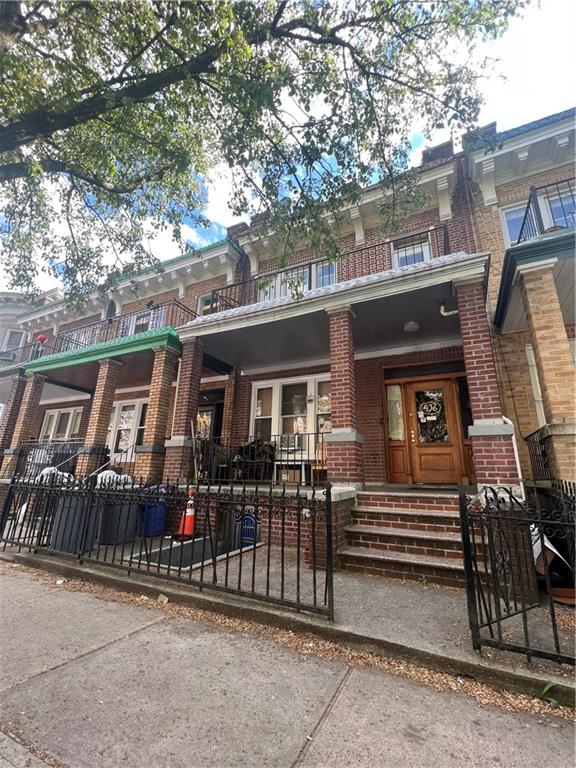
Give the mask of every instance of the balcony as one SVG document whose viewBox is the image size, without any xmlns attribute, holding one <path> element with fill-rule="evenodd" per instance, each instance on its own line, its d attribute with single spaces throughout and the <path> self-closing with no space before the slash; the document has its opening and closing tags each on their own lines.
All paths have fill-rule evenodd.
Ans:
<svg viewBox="0 0 576 768">
<path fill-rule="evenodd" d="M 57 334 L 51 354 L 82 348 L 124 337 L 132 336 L 149 331 L 156 330 L 170 326 L 175 328 L 181 326 L 194 319 L 198 315 L 176 299 L 166 303 L 158 304 L 151 302 L 146 307 L 124 314 L 112 317 L 106 320 L 63 331 Z"/>
<path fill-rule="evenodd" d="M 43 345 L 37 341 L 15 349 L 0 352 L 0 370 L 10 369 L 15 367 L 24 366 L 31 361 L 36 360 L 45 355 L 49 355 L 54 354 L 58 351 L 54 345 Z"/>
<path fill-rule="evenodd" d="M 575 179 L 569 179 L 543 186 L 531 188 L 527 206 L 516 245 L 546 233 L 576 226 Z"/>
<path fill-rule="evenodd" d="M 354 264 L 350 267 L 350 261 L 359 260 L 368 266 L 370 275 L 395 267 L 406 267 L 426 262 L 450 252 L 447 227 L 442 225 L 396 239 L 363 247 L 355 250 L 340 261 L 325 259 L 307 262 L 284 269 L 258 275 L 213 291 L 200 310 L 202 315 L 208 315 L 242 306 L 270 302 L 280 298 L 292 297 L 296 299 L 303 298 L 307 292 L 327 287 L 360 276 Z"/>
</svg>

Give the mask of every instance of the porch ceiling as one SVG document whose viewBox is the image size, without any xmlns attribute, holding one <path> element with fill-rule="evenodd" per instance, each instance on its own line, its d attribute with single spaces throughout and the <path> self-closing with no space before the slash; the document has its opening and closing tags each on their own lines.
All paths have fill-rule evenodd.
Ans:
<svg viewBox="0 0 576 768">
<path fill-rule="evenodd" d="M 366 356 L 373 352 L 415 349 L 460 339 L 458 316 L 441 317 L 440 304 L 444 301 L 449 309 L 456 307 L 450 281 L 410 292 L 379 298 L 369 301 L 351 304 L 354 313 L 353 326 L 355 352 Z M 287 368 L 293 363 L 303 364 L 329 361 L 329 319 L 326 311 L 321 310 L 263 324 L 248 325 L 240 329 L 223 330 L 202 336 L 204 351 L 242 369 L 269 367 Z M 418 331 L 410 333 L 403 331 L 403 325 L 409 321 L 416 321 L 420 326 Z"/>
</svg>

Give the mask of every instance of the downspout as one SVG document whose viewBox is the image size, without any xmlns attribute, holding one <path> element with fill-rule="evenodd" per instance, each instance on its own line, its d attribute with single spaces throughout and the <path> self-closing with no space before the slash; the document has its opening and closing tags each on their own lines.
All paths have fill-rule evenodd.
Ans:
<svg viewBox="0 0 576 768">
<path fill-rule="evenodd" d="M 458 315 L 459 314 L 459 310 L 458 309 L 452 310 L 447 310 L 446 307 L 446 303 L 442 302 L 440 306 L 440 312 L 441 316 L 445 317 L 449 317 Z"/>
</svg>

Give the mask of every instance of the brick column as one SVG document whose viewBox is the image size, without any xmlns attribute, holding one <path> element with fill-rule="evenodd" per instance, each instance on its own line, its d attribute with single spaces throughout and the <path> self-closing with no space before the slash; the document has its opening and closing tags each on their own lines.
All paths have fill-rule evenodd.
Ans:
<svg viewBox="0 0 576 768">
<path fill-rule="evenodd" d="M 231 439 L 234 421 L 235 411 L 236 394 L 239 376 L 239 370 L 233 369 L 229 374 L 228 381 L 226 382 L 224 398 L 222 425 L 221 433 L 222 443 L 226 445 L 231 443 Z"/>
<path fill-rule="evenodd" d="M 572 356 L 554 278 L 555 258 L 543 262 L 517 267 L 520 274 L 520 286 L 542 393 L 542 402 L 547 425 L 541 429 L 541 437 L 546 439 L 548 459 L 553 477 L 576 481 L 576 370 Z"/>
<path fill-rule="evenodd" d="M 107 451 L 106 444 L 121 362 L 113 359 L 100 360 L 97 381 L 93 396 L 84 443 L 88 450 L 78 458 L 76 472 L 77 476 L 84 476 L 89 474 L 105 463 Z"/>
<path fill-rule="evenodd" d="M 172 384 L 176 372 L 177 352 L 170 348 L 160 348 L 154 350 L 154 359 L 145 424 L 143 445 L 136 448 L 136 463 L 134 475 L 138 478 L 160 479 L 162 475 L 165 455 L 165 441 L 168 430 L 168 419 L 169 415 Z"/>
<path fill-rule="evenodd" d="M 203 355 L 201 344 L 197 339 L 190 339 L 182 342 L 182 349 L 180 367 L 174 409 L 174 414 L 171 439 L 165 442 L 166 451 L 164 467 L 164 478 L 168 480 L 185 479 L 190 479 L 193 473 L 192 457 L 191 422 L 196 419 L 199 397 Z"/>
<path fill-rule="evenodd" d="M 329 312 L 330 336 L 330 357 L 332 416 L 332 432 L 323 436 L 327 446 L 327 474 L 330 481 L 336 484 L 344 484 L 362 487 L 363 483 L 362 436 L 357 432 L 355 370 L 351 307 L 347 306 Z"/>
<path fill-rule="evenodd" d="M 491 331 L 485 307 L 483 285 L 482 281 L 455 284 L 458 304 L 460 327 L 473 421 L 473 425 L 469 428 L 476 479 L 479 485 L 502 485 L 516 488 L 520 485 L 513 439 L 514 427 L 504 422 L 502 414 L 502 406 L 492 345 Z"/>
<path fill-rule="evenodd" d="M 0 425 L 0 451 L 10 447 L 12 443 L 12 438 L 20 411 L 26 384 L 26 376 L 19 374 L 12 379 L 10 393 L 6 402 Z"/>
<path fill-rule="evenodd" d="M 12 404 L 15 409 L 19 405 L 17 416 L 11 438 L 10 447 L 5 449 L 1 472 L 1 477 L 11 477 L 16 472 L 20 447 L 21 443 L 37 437 L 39 406 L 44 384 L 45 377 L 37 374 L 28 374 L 25 379 L 25 384 L 21 400 Z M 18 396 L 13 387 L 11 395 Z"/>
</svg>

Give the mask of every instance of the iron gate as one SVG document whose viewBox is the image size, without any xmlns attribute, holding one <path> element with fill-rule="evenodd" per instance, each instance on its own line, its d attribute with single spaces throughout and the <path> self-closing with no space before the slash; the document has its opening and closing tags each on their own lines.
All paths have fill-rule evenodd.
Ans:
<svg viewBox="0 0 576 768">
<path fill-rule="evenodd" d="M 515 497 L 508 488 L 485 488 L 474 497 L 467 496 L 460 488 L 460 512 L 469 620 L 474 649 L 480 650 L 484 646 L 525 654 L 527 658 L 537 657 L 561 663 L 575 664 L 574 643 L 574 612 L 561 604 L 558 600 L 573 599 L 575 559 L 575 520 L 574 497 L 567 494 L 556 495 L 549 509 L 532 505 Z M 567 587 L 558 587 L 563 582 Z"/>
<path fill-rule="evenodd" d="M 205 589 L 230 593 L 333 618 L 333 566 L 331 485 L 310 489 L 239 485 L 221 486 L 168 484 L 145 486 L 136 484 L 100 483 L 96 477 L 79 480 L 51 477 L 41 481 L 14 480 L 10 486 L 1 514 L 0 537 L 4 550 L 8 547 L 69 557 L 131 572 L 144 573 Z"/>
</svg>

